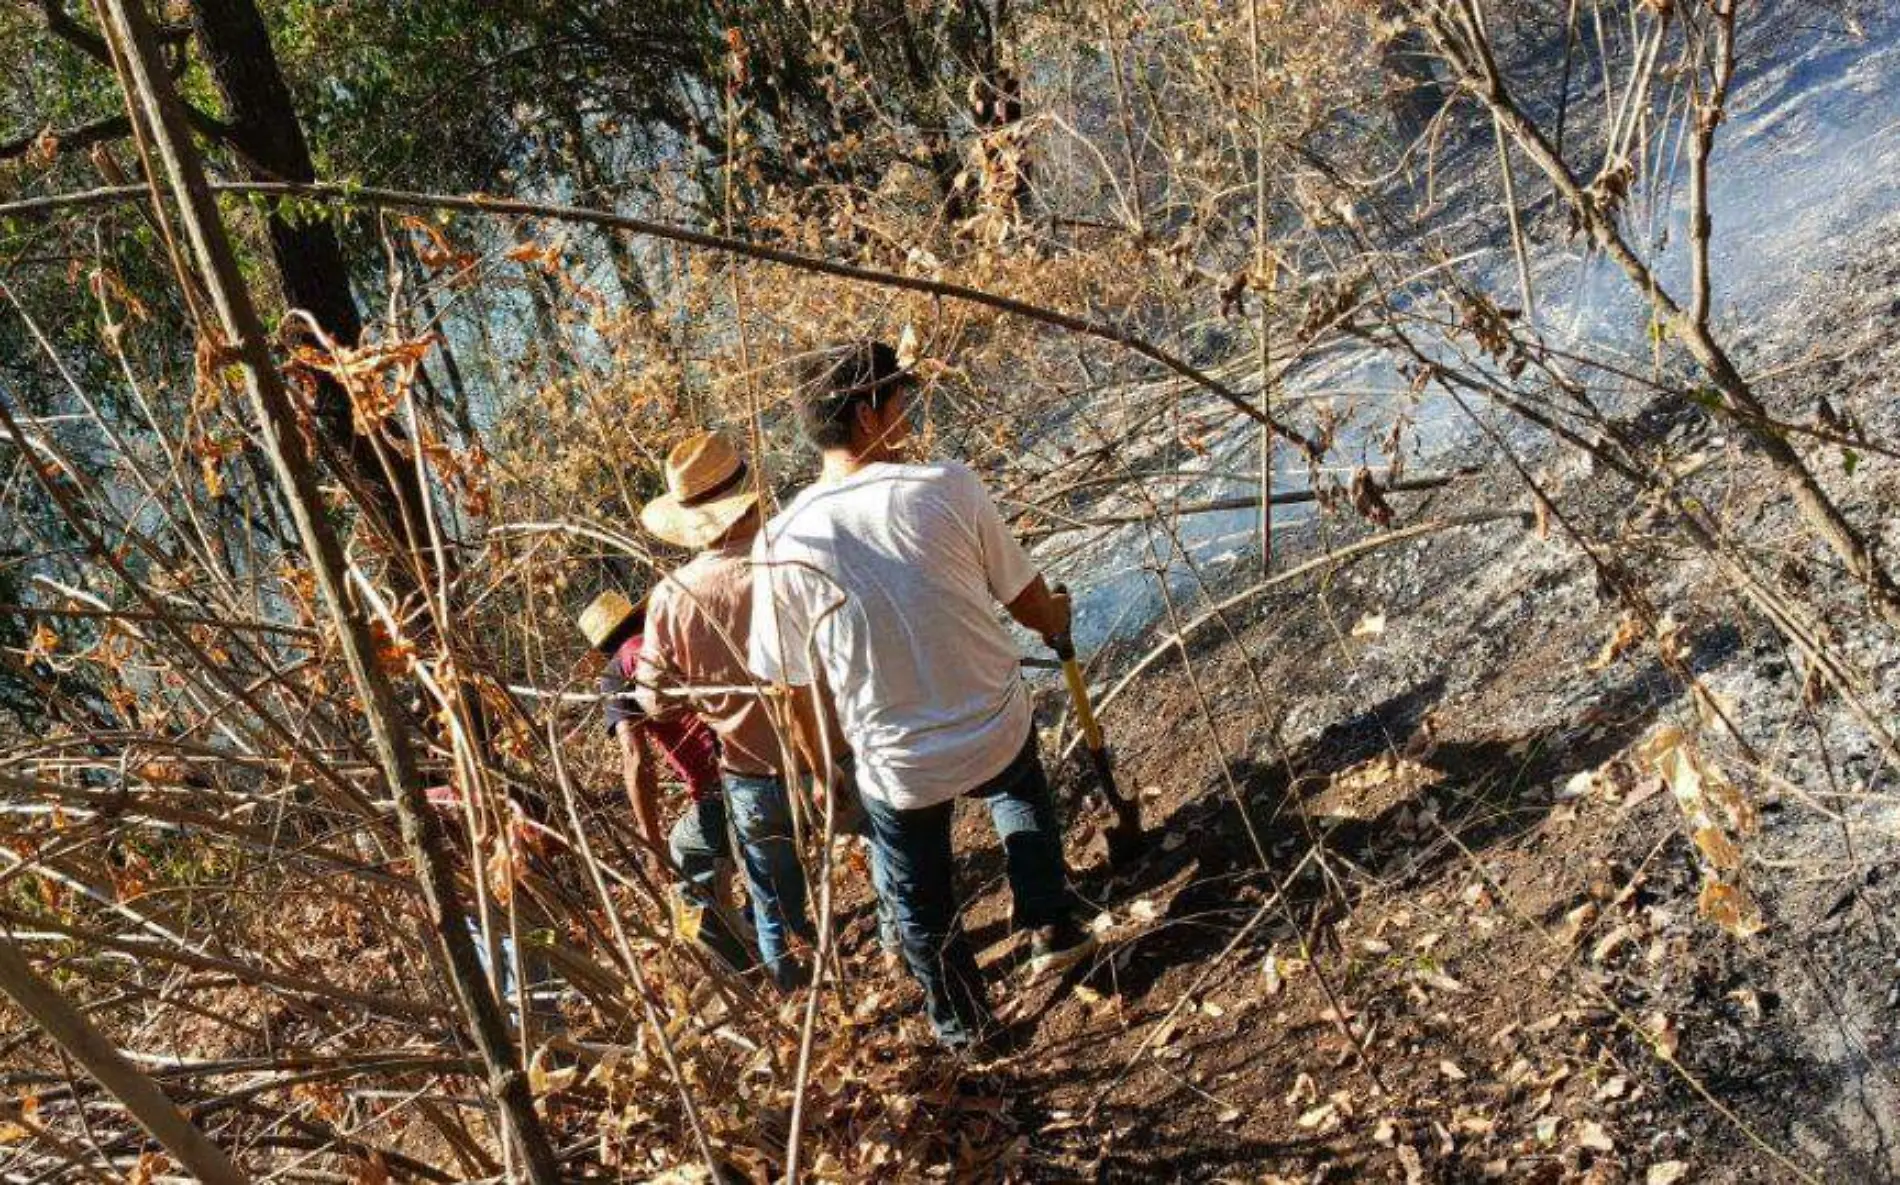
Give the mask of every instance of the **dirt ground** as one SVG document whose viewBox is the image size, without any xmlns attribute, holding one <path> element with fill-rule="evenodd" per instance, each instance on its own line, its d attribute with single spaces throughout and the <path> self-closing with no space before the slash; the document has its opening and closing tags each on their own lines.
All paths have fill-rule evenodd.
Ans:
<svg viewBox="0 0 1900 1185">
<path fill-rule="evenodd" d="M 1890 773 L 1837 705 L 1804 703 L 1800 665 L 1620 489 L 1555 456 L 1531 456 L 1575 527 L 1659 560 L 1648 591 L 1676 622 L 1681 663 L 1736 720 L 1754 752 L 1699 724 L 1693 695 L 1648 645 L 1610 653 L 1619 618 L 1578 546 L 1553 527 L 1548 539 L 1514 519 L 1432 535 L 1242 607 L 1189 639 L 1194 678 L 1170 655 L 1105 711 L 1125 787 L 1138 790 L 1157 851 L 1132 877 L 1110 881 L 1086 796 L 1070 829 L 1079 890 L 1104 910 L 1102 957 L 1058 985 L 1021 986 L 999 853 L 980 811 L 961 817 L 972 929 L 1028 1048 L 965 1076 L 962 1091 L 991 1101 L 1019 1137 L 1009 1175 L 1039 1180 L 1876 1181 L 1900 1179 L 1900 946 L 1895 937 L 1896 811 Z M 1889 224 L 1880 250 L 1840 273 L 1811 277 L 1815 311 L 1742 344 L 1778 412 L 1806 422 L 1821 395 L 1891 439 L 1900 301 L 1900 248 Z M 1787 554 L 1783 574 L 1822 613 L 1853 598 L 1798 535 L 1758 462 L 1692 403 L 1648 406 L 1630 425 L 1670 456 L 1699 457 L 1695 493 Z M 1698 908 L 1710 872 L 1644 744 L 1672 726 L 1694 737 L 1701 758 L 1738 786 L 1759 822 L 1740 839 L 1760 933 L 1734 938 Z M 1448 491 L 1403 502 L 1399 524 L 1484 509 L 1529 509 L 1518 479 L 1497 461 Z M 1900 543 L 1891 513 L 1900 466 L 1876 456 L 1828 475 L 1850 512 Z M 1889 635 L 1840 639 L 1881 682 L 1889 715 L 1900 680 L 1900 649 Z M 1302 550 L 1337 546 L 1355 534 L 1335 522 L 1307 530 Z M 1072 803 L 1087 787 L 1073 761 L 1057 772 Z M 1238 572 L 1215 582 L 1222 593 L 1247 585 Z"/>
</svg>

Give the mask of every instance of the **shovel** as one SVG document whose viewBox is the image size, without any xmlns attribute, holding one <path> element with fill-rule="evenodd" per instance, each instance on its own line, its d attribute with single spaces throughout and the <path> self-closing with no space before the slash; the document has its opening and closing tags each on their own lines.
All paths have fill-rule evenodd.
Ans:
<svg viewBox="0 0 1900 1185">
<path fill-rule="evenodd" d="M 1072 637 L 1066 632 L 1051 639 L 1050 644 L 1058 657 L 1101 793 L 1116 815 L 1116 821 L 1107 832 L 1109 862 L 1112 869 L 1123 870 L 1137 863 L 1147 852 L 1151 842 L 1142 827 L 1137 806 L 1120 792 L 1115 781 L 1109 752 L 1092 704 L 1084 676 L 1077 659 Z"/>
</svg>

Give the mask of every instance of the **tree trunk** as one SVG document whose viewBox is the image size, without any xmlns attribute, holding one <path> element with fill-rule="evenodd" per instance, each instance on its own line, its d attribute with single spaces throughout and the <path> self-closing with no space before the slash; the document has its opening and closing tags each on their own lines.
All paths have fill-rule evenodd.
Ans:
<svg viewBox="0 0 1900 1185">
<path fill-rule="evenodd" d="M 242 170 L 252 180 L 315 181 L 313 161 L 265 24 L 254 0 L 193 0 L 193 23 L 208 67 L 221 99 Z M 273 213 L 266 218 L 271 252 L 286 306 L 305 311 L 342 346 L 360 343 L 364 325 L 351 293 L 347 263 L 333 224 L 323 219 L 293 221 Z M 327 379 L 319 384 L 316 412 L 326 447 L 362 490 L 393 540 L 409 550 L 403 522 L 422 527 L 422 495 L 411 466 L 395 465 L 393 478 L 379 461 L 371 441 L 355 432 L 347 393 Z"/>
<path fill-rule="evenodd" d="M 247 389 L 267 457 L 291 511 L 320 597 L 337 629 L 337 637 L 425 905 L 432 934 L 446 960 L 451 983 L 468 1023 L 468 1034 L 487 1070 L 487 1087 L 528 1179 L 536 1185 L 559 1185 L 562 1178 L 557 1156 L 539 1116 L 503 1007 L 490 987 L 469 931 L 442 825 L 427 801 L 414 751 L 402 725 L 393 683 L 379 663 L 367 616 L 346 592 L 346 559 L 300 441 L 296 419 L 189 134 L 179 114 L 170 80 L 155 64 L 157 55 L 140 0 L 105 0 L 126 65 L 129 97 L 148 125 L 178 206 L 179 218 L 228 341 L 241 357 Z"/>
<path fill-rule="evenodd" d="M 565 110 L 563 149 L 579 189 L 579 204 L 609 211 L 614 206 L 611 198 L 603 192 L 607 179 L 605 172 L 595 154 L 579 110 L 570 106 Z M 603 229 L 602 241 L 626 303 L 640 314 L 651 314 L 655 308 L 655 302 L 639 263 L 625 238 L 615 230 Z"/>
</svg>

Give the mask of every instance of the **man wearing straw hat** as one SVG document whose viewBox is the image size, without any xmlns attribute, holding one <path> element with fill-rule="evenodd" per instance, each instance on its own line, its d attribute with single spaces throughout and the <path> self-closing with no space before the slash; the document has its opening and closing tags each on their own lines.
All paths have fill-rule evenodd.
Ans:
<svg viewBox="0 0 1900 1185">
<path fill-rule="evenodd" d="M 678 698 L 669 703 L 660 694 L 669 688 L 684 689 L 693 711 L 719 738 L 727 815 L 741 849 L 760 954 L 774 981 L 786 989 L 802 982 L 807 970 L 789 951 L 793 933 L 815 944 L 804 874 L 798 858 L 784 768 L 785 752 L 762 691 L 747 671 L 746 656 L 753 601 L 750 551 L 762 521 L 752 475 L 737 449 L 721 434 L 702 431 L 672 448 L 663 469 L 668 491 L 642 508 L 641 523 L 656 537 L 698 554 L 659 583 L 652 594 L 636 677 L 641 703 L 653 720 L 668 720 L 681 709 Z"/>
<path fill-rule="evenodd" d="M 608 668 L 601 681 L 606 726 L 620 747 L 625 785 L 641 837 L 656 855 L 667 851 L 679 880 L 672 890 L 672 912 L 679 935 L 739 974 L 749 968 L 753 961 L 747 944 L 721 916 L 718 897 L 719 862 L 730 858 L 716 736 L 695 715 L 680 713 L 663 720 L 649 719 L 633 697 L 633 686 L 643 642 L 646 606 L 635 604 L 617 590 L 608 590 L 587 606 L 577 623 L 592 647 L 607 657 Z M 663 843 L 660 832 L 657 767 L 651 749 L 656 749 L 684 785 L 691 802 Z"/>
<path fill-rule="evenodd" d="M 955 463 L 903 464 L 914 380 L 886 343 L 858 342 L 826 349 L 804 369 L 798 409 L 802 430 L 823 455 L 822 476 L 773 519 L 755 545 L 751 665 L 757 676 L 790 685 L 799 731 L 818 732 L 828 691 L 844 738 L 855 752 L 857 786 L 871 825 L 881 881 L 894 900 L 905 960 L 924 989 L 927 1014 L 940 1043 L 959 1050 L 984 1041 L 996 1030 L 972 949 L 961 931 L 953 879 L 952 810 L 959 796 L 985 801 L 1004 846 L 1017 926 L 1029 932 L 1031 974 L 1060 970 L 1090 956 L 1095 942 L 1075 917 L 1054 807 L 1039 757 L 1017 650 L 994 613 L 998 603 L 1020 624 L 1048 638 L 1068 630 L 1069 602 L 1051 591 L 970 469 Z"/>
</svg>

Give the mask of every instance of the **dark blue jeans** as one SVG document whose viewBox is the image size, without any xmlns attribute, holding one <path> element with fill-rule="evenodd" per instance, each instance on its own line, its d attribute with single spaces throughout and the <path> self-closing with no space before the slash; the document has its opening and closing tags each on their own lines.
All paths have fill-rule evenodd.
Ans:
<svg viewBox="0 0 1900 1185">
<path fill-rule="evenodd" d="M 864 801 L 880 863 L 881 888 L 892 896 L 906 963 L 923 988 L 928 1018 L 940 1041 L 951 1046 L 965 1045 L 994 1024 L 973 950 L 962 931 L 954 882 L 952 823 L 955 800 L 915 810 L 899 810 L 867 795 Z M 1013 920 L 1018 928 L 1033 928 L 1062 921 L 1072 909 L 1056 811 L 1032 731 L 1019 754 L 1003 772 L 962 796 L 985 800 L 1004 849 L 1014 905 Z"/>
<path fill-rule="evenodd" d="M 797 851 L 789 801 L 783 780 L 777 777 L 752 777 L 726 772 L 725 785 L 730 820 L 742 855 L 761 960 L 776 981 L 784 971 L 782 964 L 789 950 L 789 936 L 794 933 L 816 945 L 816 931 L 809 917 L 807 884 Z"/>
<path fill-rule="evenodd" d="M 719 911 L 718 888 L 718 861 L 731 858 L 732 848 L 728 833 L 726 805 L 722 796 L 693 801 L 671 829 L 668 844 L 671 857 L 679 873 L 678 894 L 699 913 L 698 943 L 739 974 L 754 966 L 754 957 L 748 941 L 729 926 Z"/>
<path fill-rule="evenodd" d="M 701 932 L 716 954 L 740 971 L 754 964 L 744 941 L 714 923 L 716 862 L 732 855 L 731 835 L 736 835 L 747 878 L 750 906 L 762 961 L 776 980 L 789 945 L 787 935 L 796 933 L 816 946 L 816 930 L 810 919 L 808 886 L 795 849 L 789 804 L 780 779 L 747 777 L 726 773 L 726 796 L 694 803 L 676 823 L 669 837 L 669 849 L 682 878 L 680 889 L 688 900 L 705 908 L 708 922 Z M 888 950 L 899 950 L 897 928 L 888 903 L 889 894 L 879 887 L 875 893 L 880 943 Z M 870 862 L 874 886 L 882 886 L 882 861 L 874 846 Z M 868 836 L 868 823 L 861 821 L 857 831 Z"/>
</svg>

